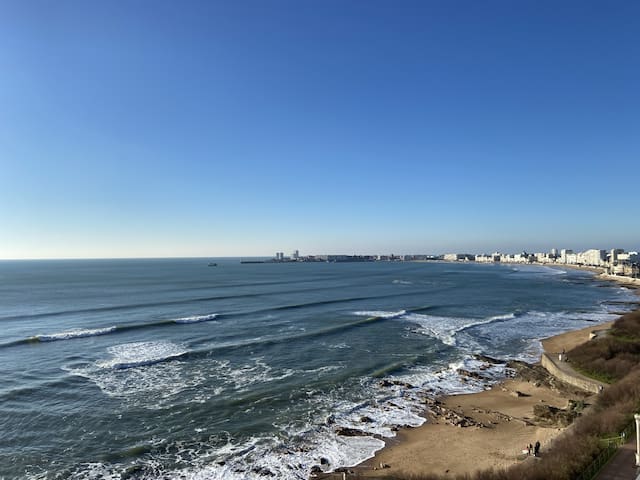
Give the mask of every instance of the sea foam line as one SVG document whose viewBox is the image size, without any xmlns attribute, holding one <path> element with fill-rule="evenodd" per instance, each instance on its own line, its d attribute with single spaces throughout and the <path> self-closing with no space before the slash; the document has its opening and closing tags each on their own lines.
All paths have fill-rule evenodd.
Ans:
<svg viewBox="0 0 640 480">
<path fill-rule="evenodd" d="M 91 329 L 76 329 L 52 334 L 37 335 L 31 338 L 45 343 L 46 342 L 64 340 L 109 334 L 117 330 L 117 326 L 110 326 L 110 327 Z"/>
<path fill-rule="evenodd" d="M 403 318 L 421 327 L 415 332 L 432 336 L 447 345 L 456 346 L 456 335 L 461 332 L 474 327 L 514 319 L 518 315 L 511 313 L 479 319 L 456 317 L 436 316 L 412 313 Z"/>
<path fill-rule="evenodd" d="M 218 314 L 207 314 L 205 315 L 200 315 L 178 318 L 173 320 L 174 323 L 179 324 L 187 324 L 204 322 L 213 320 L 218 317 Z"/>
<path fill-rule="evenodd" d="M 150 365 L 177 358 L 182 356 L 189 352 L 184 347 L 172 343 L 159 341 L 161 342 L 136 342 L 109 347 L 108 352 L 112 355 L 112 359 L 100 362 L 97 365 L 103 368 L 124 369 Z"/>
</svg>

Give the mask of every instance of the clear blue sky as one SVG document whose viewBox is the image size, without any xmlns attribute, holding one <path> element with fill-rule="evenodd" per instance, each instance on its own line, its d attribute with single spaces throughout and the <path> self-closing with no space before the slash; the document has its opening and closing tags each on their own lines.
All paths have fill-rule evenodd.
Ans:
<svg viewBox="0 0 640 480">
<path fill-rule="evenodd" d="M 553 248 L 640 248 L 640 2 L 635 1 L 306 1 L 39 1 L 1 1 L 0 30 L 0 258 L 170 256 L 248 256 L 300 249 L 301 253 L 440 253 L 446 251 L 538 251 Z"/>
</svg>

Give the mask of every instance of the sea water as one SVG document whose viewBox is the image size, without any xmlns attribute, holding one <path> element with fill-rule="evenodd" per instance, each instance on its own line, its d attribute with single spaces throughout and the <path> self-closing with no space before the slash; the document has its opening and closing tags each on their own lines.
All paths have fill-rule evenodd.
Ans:
<svg viewBox="0 0 640 480">
<path fill-rule="evenodd" d="M 504 365 L 487 365 L 473 355 L 478 353 L 502 359 L 538 360 L 541 338 L 613 319 L 635 296 L 617 285 L 598 281 L 588 272 L 549 267 L 409 262 L 241 264 L 239 259 L 216 259 L 217 267 L 208 267 L 209 259 L 168 259 L 154 260 L 0 261 L 0 478 L 58 478 L 305 479 L 315 464 L 327 470 L 353 465 L 371 456 L 401 426 L 423 424 L 424 396 L 480 390 L 506 374 Z M 485 381 L 460 376 L 458 369 L 481 370 Z M 344 436 L 336 433 L 342 427 L 358 429 L 364 435 Z"/>
</svg>

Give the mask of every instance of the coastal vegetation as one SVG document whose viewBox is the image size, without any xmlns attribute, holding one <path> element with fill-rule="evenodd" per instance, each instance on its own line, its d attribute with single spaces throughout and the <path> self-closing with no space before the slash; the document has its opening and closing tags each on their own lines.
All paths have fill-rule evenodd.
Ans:
<svg viewBox="0 0 640 480">
<path fill-rule="evenodd" d="M 507 469 L 492 469 L 464 475 L 441 475 L 437 474 L 415 475 L 392 474 L 384 478 L 391 480 L 515 480 L 570 480 L 578 478 L 600 453 L 607 448 L 607 439 L 618 436 L 631 422 L 640 405 L 640 310 L 624 314 L 615 322 L 608 334 L 600 336 L 568 352 L 568 356 L 574 368 L 597 379 L 606 379 L 610 385 L 600 394 L 593 398 L 590 408 L 586 408 L 570 427 L 537 459 L 531 458 Z"/>
<path fill-rule="evenodd" d="M 572 350 L 569 355 L 570 362 L 575 370 L 607 383 L 611 383 L 620 380 L 640 363 L 640 310 L 624 315 L 616 321 L 607 335 L 594 341 L 585 343 Z"/>
</svg>

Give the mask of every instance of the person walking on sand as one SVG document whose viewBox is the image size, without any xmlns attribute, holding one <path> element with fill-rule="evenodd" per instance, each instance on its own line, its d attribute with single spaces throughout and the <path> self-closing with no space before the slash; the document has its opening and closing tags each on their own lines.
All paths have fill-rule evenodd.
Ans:
<svg viewBox="0 0 640 480">
<path fill-rule="evenodd" d="M 537 457 L 539 456 L 540 444 L 539 440 L 538 442 L 537 440 L 534 446 L 534 456 Z"/>
</svg>

